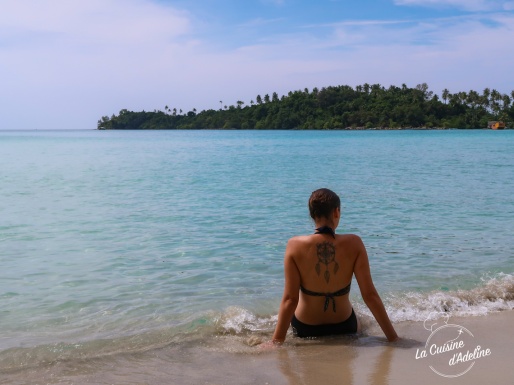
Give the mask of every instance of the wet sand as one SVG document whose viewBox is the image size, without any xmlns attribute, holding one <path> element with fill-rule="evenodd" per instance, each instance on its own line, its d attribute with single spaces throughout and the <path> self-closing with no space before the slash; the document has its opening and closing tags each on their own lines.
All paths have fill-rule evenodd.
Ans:
<svg viewBox="0 0 514 385">
<path fill-rule="evenodd" d="M 222 384 L 226 385 L 257 384 L 297 385 L 302 384 L 352 385 L 367 384 L 450 384 L 455 385 L 468 384 L 511 384 L 514 377 L 512 358 L 514 350 L 514 335 L 511 331 L 514 320 L 514 309 L 482 316 L 450 319 L 447 325 L 435 334 L 425 329 L 422 322 L 404 322 L 395 325 L 400 335 L 406 339 L 394 345 L 387 343 L 375 325 L 369 326 L 366 336 L 303 340 L 291 337 L 283 347 L 265 350 L 251 344 L 255 338 L 264 340 L 268 335 L 252 336 L 214 336 L 209 339 L 139 353 L 121 354 L 95 359 L 63 361 L 43 367 L 8 372 L 0 374 L 0 384 Z M 462 338 L 467 345 L 450 352 L 419 357 L 425 348 L 437 343 L 437 335 L 443 331 L 458 332 L 458 326 L 465 331 Z M 488 348 L 491 354 L 450 367 L 447 358 L 459 353 L 463 354 L 479 345 L 482 351 Z M 442 376 L 458 374 L 466 370 L 465 374 L 452 378 Z M 430 366 L 441 373 L 437 374 Z M 446 342 L 447 336 L 441 336 Z"/>
</svg>

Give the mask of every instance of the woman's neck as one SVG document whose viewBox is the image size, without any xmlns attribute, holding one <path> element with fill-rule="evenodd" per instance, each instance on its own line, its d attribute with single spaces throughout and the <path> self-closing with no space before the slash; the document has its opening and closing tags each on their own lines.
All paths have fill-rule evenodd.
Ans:
<svg viewBox="0 0 514 385">
<path fill-rule="evenodd" d="M 336 226 L 334 224 L 332 221 L 328 221 L 324 220 L 325 221 L 316 221 L 315 224 L 315 228 L 329 227 L 330 228 L 335 231 Z"/>
</svg>

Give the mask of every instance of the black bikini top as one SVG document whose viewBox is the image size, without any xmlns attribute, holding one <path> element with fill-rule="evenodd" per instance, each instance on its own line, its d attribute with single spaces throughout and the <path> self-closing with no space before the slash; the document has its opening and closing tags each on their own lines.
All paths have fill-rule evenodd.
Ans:
<svg viewBox="0 0 514 385">
<path fill-rule="evenodd" d="M 324 293 L 314 292 L 304 288 L 304 287 L 300 285 L 300 289 L 304 294 L 312 296 L 325 296 L 324 311 L 326 311 L 329 305 L 330 300 L 332 300 L 333 310 L 335 313 L 336 309 L 335 299 L 334 297 L 345 295 L 349 293 L 351 288 L 351 281 L 347 286 L 335 292 L 329 293 Z"/>
</svg>

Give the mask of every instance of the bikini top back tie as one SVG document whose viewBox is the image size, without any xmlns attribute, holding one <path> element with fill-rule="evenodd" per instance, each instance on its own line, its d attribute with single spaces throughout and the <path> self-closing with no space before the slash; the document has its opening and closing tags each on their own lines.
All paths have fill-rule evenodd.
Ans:
<svg viewBox="0 0 514 385">
<path fill-rule="evenodd" d="M 331 227 L 327 226 L 323 226 L 315 229 L 315 234 L 328 234 L 332 236 L 335 240 L 335 232 Z"/>
<path fill-rule="evenodd" d="M 349 293 L 351 288 L 351 281 L 347 286 L 335 292 L 330 293 L 326 293 L 316 292 L 309 290 L 300 285 L 300 290 L 305 294 L 311 296 L 316 296 L 325 297 L 324 308 L 325 313 L 328 308 L 330 301 L 332 301 L 332 307 L 334 312 L 336 312 L 336 306 L 334 297 L 345 295 Z"/>
</svg>

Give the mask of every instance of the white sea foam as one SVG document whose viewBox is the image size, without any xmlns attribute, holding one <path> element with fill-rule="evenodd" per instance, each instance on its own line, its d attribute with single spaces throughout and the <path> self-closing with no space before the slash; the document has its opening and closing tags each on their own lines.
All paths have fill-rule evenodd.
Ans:
<svg viewBox="0 0 514 385">
<path fill-rule="evenodd" d="M 265 332 L 269 331 L 271 326 L 275 324 L 278 318 L 277 315 L 265 316 L 259 316 L 246 309 L 239 307 L 229 307 L 221 314 L 215 318 L 215 322 L 218 332 L 224 334 L 243 334 L 249 332 Z"/>
<path fill-rule="evenodd" d="M 389 295 L 383 298 L 389 315 L 393 322 L 412 321 L 424 321 L 429 318 L 436 316 L 441 317 L 446 314 L 455 317 L 462 317 L 484 315 L 494 312 L 514 309 L 514 275 L 502 273 L 493 278 L 484 279 L 480 285 L 468 290 L 420 292 L 409 292 Z M 255 333 L 271 333 L 277 320 L 277 315 L 258 315 L 247 309 L 240 307 L 230 307 L 215 317 L 216 331 L 221 334 L 244 335 Z M 353 301 L 357 314 L 361 314 L 364 328 L 371 323 L 366 320 L 373 315 L 361 301 Z"/>
<path fill-rule="evenodd" d="M 462 317 L 484 315 L 493 312 L 514 309 L 514 275 L 502 273 L 495 277 L 483 280 L 482 284 L 469 290 L 418 292 L 409 292 L 391 295 L 384 299 L 388 313 L 393 322 L 410 321 L 423 321 L 435 314 L 448 314 L 454 317 Z M 364 305 L 358 304 L 358 312 L 371 316 L 369 311 Z"/>
</svg>

